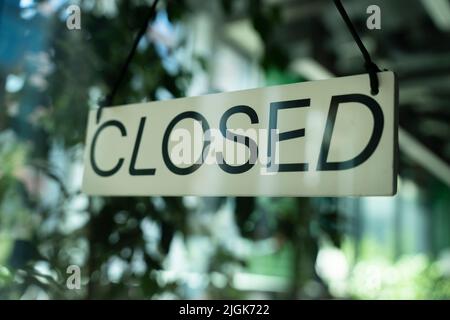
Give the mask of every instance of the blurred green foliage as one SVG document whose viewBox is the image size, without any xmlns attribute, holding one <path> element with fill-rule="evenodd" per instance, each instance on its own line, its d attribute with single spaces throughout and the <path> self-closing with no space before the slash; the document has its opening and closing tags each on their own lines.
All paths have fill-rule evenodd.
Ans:
<svg viewBox="0 0 450 320">
<path fill-rule="evenodd" d="M 382 259 L 361 260 L 355 267 L 349 280 L 349 295 L 356 298 L 371 299 L 448 299 L 450 294 L 450 279 L 445 273 L 442 266 L 437 262 L 432 262 L 429 258 L 424 255 L 416 255 L 412 256 L 405 256 L 394 264 Z"/>
</svg>

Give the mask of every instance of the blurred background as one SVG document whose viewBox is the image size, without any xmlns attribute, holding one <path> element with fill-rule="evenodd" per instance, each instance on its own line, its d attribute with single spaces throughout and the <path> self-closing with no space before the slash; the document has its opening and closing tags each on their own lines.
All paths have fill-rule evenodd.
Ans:
<svg viewBox="0 0 450 320">
<path fill-rule="evenodd" d="M 380 68 L 395 71 L 400 83 L 400 130 L 399 192 L 395 197 L 329 198 L 241 198 L 155 197 L 111 198 L 89 197 L 80 192 L 87 114 L 110 90 L 153 1 L 139 0 L 0 0 L 0 299 L 194 299 L 243 298 L 265 299 L 340 298 L 363 299 L 450 299 L 450 0 L 343 0 L 344 4 L 363 41 Z M 158 5 L 156 18 L 149 26 L 115 99 L 115 105 L 237 90 L 364 73 L 362 57 L 331 0 L 191 0 L 163 1 Z M 67 9 L 72 3 L 81 7 L 81 30 L 69 30 L 66 25 Z M 381 29 L 369 30 L 366 25 L 370 4 L 380 7 Z M 72 291 L 67 285 L 73 264 L 81 269 L 81 287 Z"/>
</svg>

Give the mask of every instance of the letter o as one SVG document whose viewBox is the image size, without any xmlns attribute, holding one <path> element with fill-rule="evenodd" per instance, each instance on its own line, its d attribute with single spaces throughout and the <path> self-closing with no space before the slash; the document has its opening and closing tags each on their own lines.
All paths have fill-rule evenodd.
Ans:
<svg viewBox="0 0 450 320">
<path fill-rule="evenodd" d="M 203 163 L 204 159 L 204 155 L 208 149 L 211 141 L 204 141 L 202 152 L 199 159 L 192 165 L 188 167 L 184 168 L 177 167 L 172 161 L 169 154 L 168 148 L 169 138 L 172 131 L 177 124 L 182 120 L 190 118 L 201 122 L 203 133 L 207 132 L 210 128 L 208 123 L 206 119 L 199 113 L 194 111 L 188 111 L 180 114 L 175 117 L 169 124 L 164 134 L 162 145 L 162 151 L 163 159 L 166 165 L 170 171 L 178 175 L 187 175 L 192 173 L 199 169 Z"/>
</svg>

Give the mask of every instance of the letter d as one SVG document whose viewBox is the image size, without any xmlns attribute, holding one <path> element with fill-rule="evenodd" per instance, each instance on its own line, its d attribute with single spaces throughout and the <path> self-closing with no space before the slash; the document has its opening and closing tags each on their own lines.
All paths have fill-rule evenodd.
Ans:
<svg viewBox="0 0 450 320">
<path fill-rule="evenodd" d="M 365 162 L 373 153 L 376 149 L 380 140 L 383 131 L 384 123 L 384 119 L 382 110 L 378 103 L 372 98 L 368 96 L 360 94 L 350 94 L 348 95 L 333 96 L 331 100 L 329 113 L 324 134 L 317 167 L 318 172 L 319 171 L 344 170 L 353 168 Z M 371 137 L 368 143 L 361 153 L 352 159 L 340 162 L 327 162 L 330 145 L 338 108 L 341 103 L 359 103 L 367 107 L 371 111 L 374 121 L 374 125 Z"/>
</svg>

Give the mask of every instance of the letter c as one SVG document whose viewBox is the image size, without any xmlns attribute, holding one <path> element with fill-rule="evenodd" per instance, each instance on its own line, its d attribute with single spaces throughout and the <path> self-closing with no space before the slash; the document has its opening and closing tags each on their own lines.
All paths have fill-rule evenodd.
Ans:
<svg viewBox="0 0 450 320">
<path fill-rule="evenodd" d="M 103 170 L 99 168 L 95 160 L 95 155 L 94 155 L 97 139 L 102 130 L 106 128 L 111 126 L 116 127 L 119 129 L 122 136 L 126 136 L 127 134 L 126 130 L 123 124 L 116 120 L 110 120 L 101 125 L 97 130 L 93 138 L 90 151 L 90 159 L 91 165 L 95 173 L 103 177 L 108 177 L 113 175 L 118 172 L 123 164 L 124 160 L 123 158 L 120 158 L 116 165 L 110 170 Z"/>
</svg>

